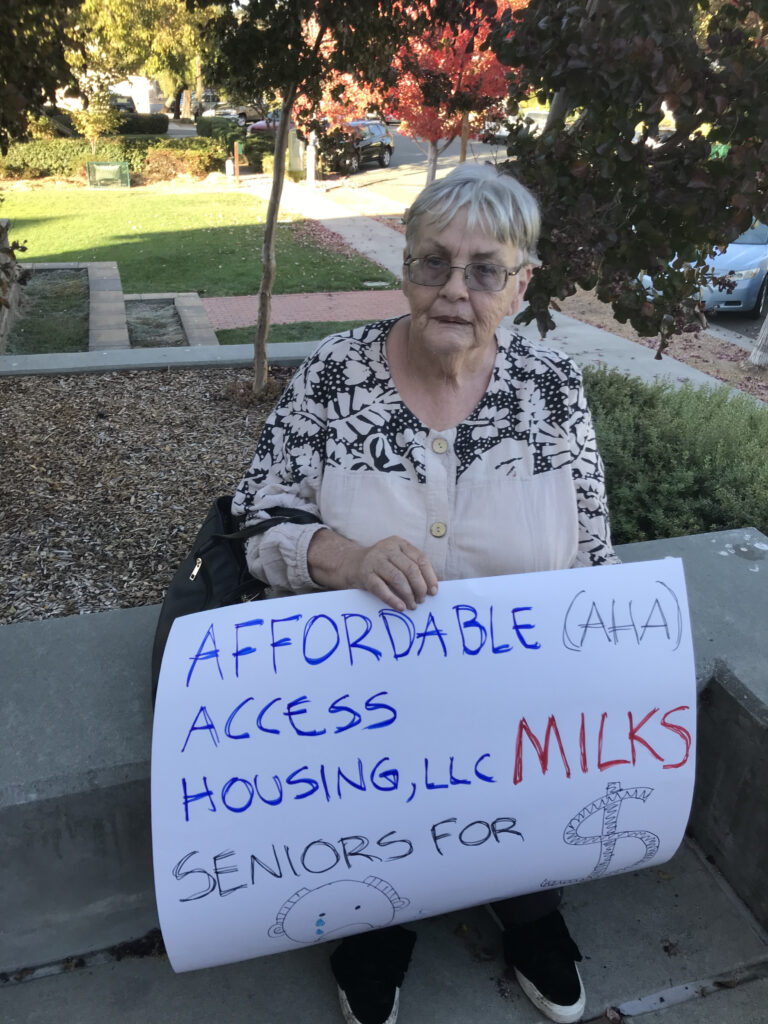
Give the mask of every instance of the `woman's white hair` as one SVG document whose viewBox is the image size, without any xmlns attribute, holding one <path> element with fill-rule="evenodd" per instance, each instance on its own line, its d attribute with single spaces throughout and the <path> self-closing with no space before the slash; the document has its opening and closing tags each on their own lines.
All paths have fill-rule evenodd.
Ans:
<svg viewBox="0 0 768 1024">
<path fill-rule="evenodd" d="M 540 212 L 537 200 L 529 190 L 511 175 L 500 171 L 490 164 L 474 164 L 466 163 L 458 166 L 445 177 L 431 183 L 422 191 L 403 217 L 406 228 L 406 246 L 410 251 L 424 222 L 429 222 L 442 231 L 460 211 L 467 211 L 467 229 L 479 227 L 490 232 L 496 240 L 504 244 L 512 243 L 520 252 L 523 265 L 540 265 L 536 250 L 540 229 Z"/>
</svg>

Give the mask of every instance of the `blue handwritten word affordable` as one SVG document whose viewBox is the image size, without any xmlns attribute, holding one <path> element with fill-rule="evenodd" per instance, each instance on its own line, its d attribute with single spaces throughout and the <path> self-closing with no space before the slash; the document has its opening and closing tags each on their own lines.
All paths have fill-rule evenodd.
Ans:
<svg viewBox="0 0 768 1024">
<path fill-rule="evenodd" d="M 188 687 L 199 680 L 208 683 L 215 679 L 240 678 L 249 671 L 263 673 L 266 666 L 277 676 L 282 666 L 301 664 L 310 668 L 341 658 L 349 666 L 362 668 L 383 660 L 417 659 L 428 651 L 445 660 L 451 655 L 476 656 L 538 651 L 542 645 L 536 638 L 532 606 L 524 605 L 503 609 L 490 605 L 483 610 L 462 602 L 438 619 L 432 612 L 408 614 L 382 608 L 375 619 L 359 612 L 313 615 L 305 619 L 302 614 L 270 619 L 255 618 L 236 623 L 219 642 L 213 623 L 203 630 L 197 648 L 190 656 L 185 682 Z"/>
</svg>

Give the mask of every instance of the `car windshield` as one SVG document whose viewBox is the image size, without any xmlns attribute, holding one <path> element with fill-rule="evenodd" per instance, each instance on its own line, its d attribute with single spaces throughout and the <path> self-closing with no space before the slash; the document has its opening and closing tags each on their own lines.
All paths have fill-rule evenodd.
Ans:
<svg viewBox="0 0 768 1024">
<path fill-rule="evenodd" d="M 755 221 L 751 227 L 745 232 L 734 240 L 734 244 L 764 245 L 768 244 L 768 225 Z"/>
</svg>

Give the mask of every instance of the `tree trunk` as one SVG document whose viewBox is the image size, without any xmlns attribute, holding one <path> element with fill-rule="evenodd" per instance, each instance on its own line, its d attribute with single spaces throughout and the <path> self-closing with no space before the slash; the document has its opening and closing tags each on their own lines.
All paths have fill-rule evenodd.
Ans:
<svg viewBox="0 0 768 1024">
<path fill-rule="evenodd" d="M 562 129 L 566 117 L 570 110 L 571 100 L 566 88 L 561 88 L 553 98 L 544 128 L 544 132 L 557 128 Z M 604 14 L 609 6 L 608 0 L 587 0 L 584 16 L 584 20 Z"/>
<path fill-rule="evenodd" d="M 285 174 L 285 160 L 291 114 L 297 86 L 293 85 L 285 92 L 275 143 L 273 179 L 265 226 L 262 253 L 262 275 L 259 293 L 259 308 L 254 345 L 254 372 L 252 388 L 253 395 L 259 395 L 268 381 L 267 342 L 271 316 L 271 298 L 276 272 L 275 247 L 274 241 Z"/>
<path fill-rule="evenodd" d="M 768 316 L 766 316 L 762 323 L 761 328 L 751 353 L 748 358 L 748 362 L 756 366 L 761 367 L 768 366 Z"/>
<path fill-rule="evenodd" d="M 182 109 L 181 114 L 183 118 L 188 119 L 192 118 L 191 92 L 189 89 L 185 89 L 182 94 Z"/>
<path fill-rule="evenodd" d="M 195 59 L 196 83 L 196 110 L 192 112 L 194 116 L 203 112 L 203 88 L 202 67 L 201 56 L 198 54 Z"/>
<path fill-rule="evenodd" d="M 459 160 L 460 163 L 466 162 L 468 140 L 469 134 L 469 113 L 465 110 L 462 115 Z"/>
<path fill-rule="evenodd" d="M 558 127 L 562 128 L 567 114 L 569 110 L 570 102 L 567 90 L 563 87 L 554 97 L 551 104 L 544 129 L 545 132 Z"/>
<path fill-rule="evenodd" d="M 426 184 L 428 185 L 435 180 L 437 167 L 438 149 L 437 143 L 430 140 L 428 144 L 427 165 L 427 171 Z"/>
</svg>

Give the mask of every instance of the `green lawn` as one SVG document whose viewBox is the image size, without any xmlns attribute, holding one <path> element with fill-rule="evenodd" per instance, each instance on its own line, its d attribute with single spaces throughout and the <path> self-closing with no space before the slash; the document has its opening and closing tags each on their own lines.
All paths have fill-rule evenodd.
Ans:
<svg viewBox="0 0 768 1024">
<path fill-rule="evenodd" d="M 302 322 L 271 325 L 269 330 L 268 343 L 286 343 L 312 341 L 320 340 L 334 333 L 370 322 L 365 320 L 357 320 L 349 322 Z M 216 331 L 218 342 L 223 345 L 244 344 L 253 343 L 256 329 L 255 326 L 225 330 Z"/>
<path fill-rule="evenodd" d="M 11 220 L 11 238 L 25 242 L 24 262 L 64 262 L 117 261 L 125 293 L 195 291 L 202 296 L 244 295 L 257 293 L 261 274 L 261 252 L 266 203 L 248 194 L 212 193 L 168 193 L 140 190 L 106 191 L 43 189 L 6 192 L 1 214 Z M 274 293 L 350 290 L 363 290 L 365 281 L 374 278 L 398 287 L 397 278 L 363 257 L 336 253 L 319 246 L 303 229 L 303 220 L 281 221 L 276 238 L 277 274 Z"/>
</svg>

